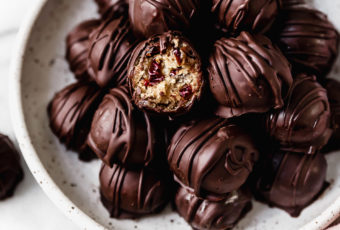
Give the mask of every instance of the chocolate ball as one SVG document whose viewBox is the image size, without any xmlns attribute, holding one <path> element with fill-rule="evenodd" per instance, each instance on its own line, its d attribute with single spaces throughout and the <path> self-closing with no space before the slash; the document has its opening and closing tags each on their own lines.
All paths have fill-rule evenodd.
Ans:
<svg viewBox="0 0 340 230">
<path fill-rule="evenodd" d="M 96 156 L 90 151 L 86 143 L 86 139 L 89 132 L 93 116 L 102 98 L 103 91 L 102 91 L 93 83 L 81 82 L 77 82 L 66 87 L 55 95 L 48 108 L 48 112 L 50 123 L 50 127 L 55 135 L 59 138 L 60 142 L 64 143 L 67 148 L 78 152 L 81 160 L 87 161 L 92 159 Z"/>
<path fill-rule="evenodd" d="M 89 45 L 89 35 L 95 28 L 99 26 L 100 22 L 99 20 L 89 20 L 83 22 L 78 25 L 68 34 L 66 42 L 67 44 L 66 58 L 68 62 L 70 69 L 74 73 L 76 78 L 80 80 L 88 80 L 89 78 L 87 65 L 87 61 Z"/>
<path fill-rule="evenodd" d="M 157 35 L 139 44 L 134 51 L 131 57 L 129 64 L 128 77 L 134 101 L 137 107 L 143 110 L 166 115 L 181 115 L 190 111 L 195 104 L 200 99 L 204 82 L 201 65 L 201 60 L 198 54 L 192 46 L 190 42 L 178 32 L 171 31 L 161 35 Z"/>
<path fill-rule="evenodd" d="M 161 34 L 170 30 L 188 31 L 193 24 L 199 12 L 200 4 L 200 0 L 188 0 L 184 1 L 172 0 L 129 0 L 129 14 L 131 23 L 135 32 L 136 36 L 141 37 L 148 38 L 156 34 Z"/>
<path fill-rule="evenodd" d="M 130 171 L 118 165 L 114 164 L 112 168 L 104 164 L 103 165 L 100 172 L 100 186 L 101 200 L 103 204 L 108 210 L 111 216 L 115 218 L 133 218 L 148 214 L 160 212 L 162 208 L 166 205 L 169 200 L 169 192 L 170 194 L 169 182 L 158 173 L 143 169 L 139 171 Z"/>
<path fill-rule="evenodd" d="M 126 83 L 127 69 L 127 65 L 132 52 L 136 44 L 135 38 L 133 37 L 127 15 L 123 15 L 117 18 L 113 16 L 102 22 L 102 24 L 91 34 L 90 47 L 88 59 L 89 72 L 91 76 L 100 87 L 104 87 L 108 86 L 113 87 L 125 84 Z"/>
<path fill-rule="evenodd" d="M 102 16 L 102 18 L 106 18 L 111 14 L 118 15 L 127 14 L 128 10 L 128 0 L 95 0 L 98 6 L 98 11 Z"/>
<path fill-rule="evenodd" d="M 280 51 L 268 38 L 261 35 L 252 35 L 247 32 L 243 32 L 236 38 L 222 38 L 215 43 L 214 50 L 209 59 L 210 64 L 208 68 L 211 91 L 219 105 L 216 114 L 222 117 L 228 118 L 242 115 L 246 113 L 263 113 L 273 109 L 278 109 L 284 106 L 284 99 L 292 83 L 292 77 L 289 63 Z"/>
<path fill-rule="evenodd" d="M 228 198 L 217 202 L 211 201 L 204 199 L 198 197 L 181 186 L 178 191 L 175 199 L 175 203 L 177 211 L 191 226 L 194 230 L 223 230 L 232 228 L 240 219 L 244 217 L 246 213 L 250 210 L 252 206 L 251 201 L 251 196 L 250 192 L 246 189 L 240 189 L 233 192 L 229 194 Z"/>
<path fill-rule="evenodd" d="M 340 82 L 336 80 L 332 79 L 328 79 L 325 83 L 325 88 L 326 88 L 330 106 L 331 112 L 331 127 L 333 131 L 333 134 L 330 139 L 327 145 L 324 147 L 323 152 L 329 152 L 331 151 L 340 149 Z"/>
<path fill-rule="evenodd" d="M 249 31 L 255 33 L 264 33 L 270 29 L 275 20 L 278 13 L 278 10 L 281 4 L 281 0 L 213 0 L 213 5 L 211 10 L 215 15 L 219 24 L 217 25 L 222 31 L 233 35 L 238 33 L 242 31 Z"/>
<path fill-rule="evenodd" d="M 222 118 L 215 117 L 194 122 L 180 127 L 172 139 L 171 143 L 168 150 L 168 161 L 171 169 L 175 176 L 175 179 L 184 186 L 188 187 L 197 196 L 211 199 L 227 197 L 230 192 L 238 189 L 246 180 L 252 171 L 254 163 L 257 161 L 259 153 L 251 136 L 237 125 L 233 124 Z"/>
<path fill-rule="evenodd" d="M 322 154 L 309 155 L 305 154 L 300 154 L 280 151 L 268 157 L 266 164 L 261 168 L 266 169 L 258 179 L 256 183 L 256 194 L 257 198 L 266 202 L 270 205 L 278 207 L 288 212 L 291 216 L 295 217 L 299 216 L 300 212 L 312 202 L 316 199 L 324 187 L 327 168 L 327 162 Z"/>
<path fill-rule="evenodd" d="M 277 36 L 277 42 L 285 55 L 291 63 L 295 72 L 308 72 L 316 75 L 321 80 L 329 73 L 333 65 L 338 54 L 339 35 L 332 23 L 328 20 L 326 15 L 319 11 L 303 5 L 298 5 L 289 5 L 283 8 L 280 21 L 278 26 L 280 29 L 276 32 Z"/>
<path fill-rule="evenodd" d="M 0 200 L 3 200 L 12 196 L 18 184 L 22 181 L 23 177 L 23 171 L 20 164 L 20 159 L 19 154 L 13 144 L 11 140 L 6 136 L 0 134 Z"/>
<path fill-rule="evenodd" d="M 90 133 L 89 133 L 87 142 L 90 147 L 105 164 L 111 166 L 115 163 L 121 164 L 125 167 L 136 169 L 145 166 L 149 166 L 156 157 L 161 157 L 165 158 L 165 132 L 160 125 L 147 114 L 135 108 L 129 95 L 127 87 L 121 86 L 111 90 L 104 98 L 94 116 Z"/>
<path fill-rule="evenodd" d="M 308 154 L 312 154 L 316 152 L 326 145 L 332 133 L 330 126 L 330 119 L 331 113 L 326 90 L 317 82 L 315 77 L 304 74 L 300 74 L 295 77 L 293 85 L 289 93 L 285 106 L 280 110 L 274 111 L 268 114 L 266 128 L 271 137 L 279 142 L 281 150 L 296 152 L 304 152 Z"/>
</svg>

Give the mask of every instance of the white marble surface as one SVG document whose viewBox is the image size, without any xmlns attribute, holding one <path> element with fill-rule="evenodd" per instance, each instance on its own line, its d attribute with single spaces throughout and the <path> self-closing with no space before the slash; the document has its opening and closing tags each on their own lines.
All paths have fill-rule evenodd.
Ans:
<svg viewBox="0 0 340 230">
<path fill-rule="evenodd" d="M 24 162 L 22 162 L 25 172 L 25 176 L 24 180 L 18 187 L 13 197 L 0 203 L 0 230 L 38 230 L 42 229 L 47 230 L 69 230 L 78 229 L 78 227 L 59 211 L 55 205 L 49 200 L 35 180 Z M 0 132 L 8 135 L 14 141 L 14 133 L 11 127 L 8 100 L 8 89 L 9 67 L 17 33 L 21 23 L 32 6 L 33 7 L 38 0 L 0 0 L 0 89 Z"/>
</svg>

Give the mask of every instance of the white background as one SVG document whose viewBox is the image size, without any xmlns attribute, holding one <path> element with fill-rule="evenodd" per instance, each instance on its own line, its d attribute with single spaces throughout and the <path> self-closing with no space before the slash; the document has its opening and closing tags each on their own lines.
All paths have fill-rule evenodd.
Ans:
<svg viewBox="0 0 340 230">
<path fill-rule="evenodd" d="M 13 197 L 5 201 L 0 202 L 0 230 L 63 230 L 80 229 L 65 217 L 47 197 L 36 182 L 23 161 L 22 162 L 25 172 L 25 176 L 24 180 L 18 187 Z M 0 132 L 10 136 L 14 141 L 14 133 L 11 127 L 8 99 L 8 89 L 9 69 L 11 57 L 16 43 L 16 35 L 19 29 L 21 22 L 24 20 L 25 16 L 38 0 L 0 0 Z"/>
</svg>

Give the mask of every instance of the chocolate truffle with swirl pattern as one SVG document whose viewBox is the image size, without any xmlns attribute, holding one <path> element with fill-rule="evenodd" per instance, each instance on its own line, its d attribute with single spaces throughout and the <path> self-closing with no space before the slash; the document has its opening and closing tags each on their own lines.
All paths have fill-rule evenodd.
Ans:
<svg viewBox="0 0 340 230">
<path fill-rule="evenodd" d="M 251 208 L 251 195 L 249 191 L 244 188 L 231 192 L 227 198 L 223 200 L 216 202 L 205 199 L 200 198 L 195 195 L 184 188 L 180 187 L 178 191 L 175 199 L 175 203 L 177 211 L 195 230 L 223 230 L 232 228 Z"/>
<path fill-rule="evenodd" d="M 136 41 L 130 29 L 130 24 L 127 15 L 124 14 L 119 17 L 112 16 L 104 21 L 102 23 L 91 35 L 91 39 L 89 51 L 88 62 L 89 72 L 92 77 L 100 87 L 112 86 L 111 87 L 125 84 L 127 76 L 127 65 L 132 52 L 136 44 Z"/>
<path fill-rule="evenodd" d="M 89 40 L 90 33 L 99 26 L 100 22 L 99 20 L 90 20 L 82 22 L 78 25 L 68 34 L 67 39 L 67 45 L 66 58 L 69 64 L 70 69 L 74 73 L 76 78 L 80 80 L 89 80 L 90 78 L 88 72 L 87 61 L 89 46 L 90 41 Z"/>
<path fill-rule="evenodd" d="M 16 149 L 11 140 L 7 136 L 0 134 L 0 200 L 3 200 L 12 196 L 17 185 L 22 181 L 23 177 L 23 172 L 22 168 L 20 164 L 20 159 L 19 154 Z"/>
<path fill-rule="evenodd" d="M 82 82 L 77 82 L 66 87 L 55 95 L 48 108 L 48 113 L 50 121 L 50 126 L 53 132 L 66 147 L 72 150 L 79 152 L 79 159 L 87 161 L 95 157 L 92 151 L 91 152 L 86 144 L 86 139 L 89 132 L 92 119 L 95 112 L 102 98 L 104 92 L 94 83 Z"/>
<path fill-rule="evenodd" d="M 216 114 L 222 117 L 228 118 L 242 115 L 246 113 L 263 113 L 273 109 L 278 109 L 283 107 L 285 98 L 293 80 L 290 69 L 290 65 L 287 60 L 280 51 L 267 37 L 260 35 L 252 35 L 247 32 L 243 32 L 236 38 L 223 38 L 217 41 L 214 46 L 214 50 L 210 57 L 210 64 L 208 68 L 211 91 L 217 101 L 220 105 L 216 112 Z"/>
<path fill-rule="evenodd" d="M 315 76 L 311 76 L 304 74 L 300 74 L 295 77 L 293 85 L 289 93 L 285 106 L 280 110 L 275 111 L 267 115 L 267 123 L 266 127 L 268 132 L 272 138 L 278 141 L 282 150 L 296 152 L 304 152 L 308 154 L 313 154 L 326 145 L 332 133 L 330 126 L 330 119 L 331 113 L 326 90 L 317 82 Z"/>
<path fill-rule="evenodd" d="M 255 194 L 257 199 L 267 202 L 269 205 L 278 207 L 288 212 L 292 216 L 297 217 L 303 209 L 313 202 L 324 188 L 327 168 L 327 163 L 324 156 L 320 154 L 311 155 L 291 153 L 292 152 L 277 151 L 279 152 L 270 155 L 262 167 L 264 170 L 255 183 L 256 188 L 256 192 Z"/>
<path fill-rule="evenodd" d="M 231 192 L 238 189 L 244 183 L 251 172 L 254 164 L 257 160 L 259 156 L 257 148 L 251 136 L 249 136 L 245 130 L 223 118 L 214 117 L 212 118 L 193 122 L 180 128 L 173 137 L 168 150 L 168 161 L 177 181 L 200 197 L 212 199 L 224 199 Z"/>
<path fill-rule="evenodd" d="M 111 90 L 104 98 L 94 116 L 90 133 L 89 133 L 87 142 L 90 147 L 105 164 L 111 166 L 115 163 L 121 164 L 125 167 L 132 168 L 140 168 L 144 166 L 149 166 L 156 156 L 165 158 L 166 150 L 164 146 L 165 139 L 163 127 L 157 124 L 148 114 L 135 108 L 129 94 L 127 87 L 121 86 Z"/>
<path fill-rule="evenodd" d="M 148 214 L 160 212 L 162 208 L 166 205 L 170 197 L 170 183 L 158 173 L 144 169 L 137 171 L 128 170 L 125 168 L 115 164 L 111 168 L 103 163 L 99 176 L 100 178 L 100 186 L 101 200 L 103 205 L 109 210 L 111 217 L 126 219 L 124 218 L 133 218 Z"/>
<path fill-rule="evenodd" d="M 276 42 L 280 47 L 282 51 L 291 63 L 295 72 L 308 72 L 317 75 L 318 80 L 323 80 L 326 75 L 328 74 L 332 67 L 338 54 L 339 35 L 335 27 L 328 19 L 326 15 L 319 11 L 300 4 L 295 4 L 291 5 L 287 5 L 283 8 L 279 22 L 278 29 L 276 32 L 277 37 Z"/>
<path fill-rule="evenodd" d="M 233 35 L 237 34 L 241 31 L 250 31 L 256 33 L 264 33 L 270 29 L 276 18 L 277 14 L 281 4 L 281 0 L 213 0 L 212 12 L 216 15 L 217 21 L 219 22 L 218 26 L 222 31 Z"/>
<path fill-rule="evenodd" d="M 200 0 L 187 0 L 183 1 L 175 0 L 129 0 L 129 14 L 131 23 L 136 36 L 141 37 L 148 38 L 156 34 L 161 34 L 170 30 L 188 31 L 193 24 L 199 12 L 200 4 Z"/>
</svg>

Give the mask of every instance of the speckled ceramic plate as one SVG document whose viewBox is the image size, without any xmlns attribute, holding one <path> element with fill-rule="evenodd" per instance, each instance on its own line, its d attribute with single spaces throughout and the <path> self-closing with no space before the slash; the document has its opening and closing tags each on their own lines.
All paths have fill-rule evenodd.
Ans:
<svg viewBox="0 0 340 230">
<path fill-rule="evenodd" d="M 108 214 L 99 201 L 98 182 L 98 175 L 100 162 L 84 163 L 78 161 L 76 154 L 68 152 L 53 135 L 48 126 L 48 120 L 46 110 L 48 102 L 56 92 L 74 80 L 65 60 L 65 38 L 68 31 L 82 20 L 97 16 L 93 0 L 45 0 L 40 2 L 22 27 L 19 37 L 18 45 L 13 62 L 10 96 L 11 100 L 13 124 L 23 155 L 33 174 L 40 185 L 53 202 L 70 218 L 84 229 L 139 229 L 152 230 L 161 229 L 168 230 L 173 229 L 180 230 L 191 229 L 182 219 L 168 208 L 163 213 L 134 221 L 110 219 Z M 304 211 L 299 218 L 292 218 L 282 211 L 254 202 L 254 208 L 238 225 L 235 229 L 245 229 L 249 230 L 296 229 L 300 228 L 308 230 L 321 229 L 327 226 L 340 212 L 340 168 L 338 164 L 340 160 L 340 153 L 334 153 L 327 156 L 329 166 L 328 173 L 328 179 L 332 184 L 320 198 Z M 328 0 L 316 0 L 310 3 L 327 13 L 340 30 L 340 1 Z M 340 65 L 339 60 L 332 75 L 335 76 Z"/>
</svg>

